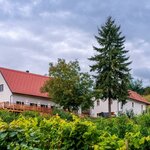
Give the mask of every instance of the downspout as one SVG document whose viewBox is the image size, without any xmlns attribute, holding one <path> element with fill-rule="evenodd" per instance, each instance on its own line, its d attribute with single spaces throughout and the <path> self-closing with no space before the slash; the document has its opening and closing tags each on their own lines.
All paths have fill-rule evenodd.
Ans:
<svg viewBox="0 0 150 150">
<path fill-rule="evenodd" d="M 10 95 L 10 104 L 12 103 L 11 99 L 12 101 L 12 96 L 14 95 Z"/>
</svg>

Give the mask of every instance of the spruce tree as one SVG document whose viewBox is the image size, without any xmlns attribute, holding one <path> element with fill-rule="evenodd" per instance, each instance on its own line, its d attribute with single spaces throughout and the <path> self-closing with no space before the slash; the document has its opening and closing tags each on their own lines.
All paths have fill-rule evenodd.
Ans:
<svg viewBox="0 0 150 150">
<path fill-rule="evenodd" d="M 125 103 L 128 96 L 128 89 L 130 81 L 130 71 L 129 66 L 132 62 L 128 62 L 129 58 L 126 54 L 128 53 L 128 50 L 125 50 L 124 44 L 125 40 L 125 36 L 122 36 L 122 32 L 120 30 L 120 26 L 115 25 L 115 20 L 114 20 L 110 17 L 108 17 L 105 24 L 100 27 L 102 28 L 98 28 L 98 36 L 95 36 L 96 39 L 99 45 L 99 47 L 97 47 L 93 46 L 93 48 L 96 52 L 96 54 L 92 57 L 88 59 L 95 62 L 94 63 L 91 67 L 91 71 L 95 72 L 96 86 L 95 88 L 102 91 L 102 97 L 100 97 L 104 100 L 108 100 L 108 105 L 109 117 L 111 114 L 111 106 L 112 100 L 116 100 L 121 101 L 123 105 Z"/>
</svg>

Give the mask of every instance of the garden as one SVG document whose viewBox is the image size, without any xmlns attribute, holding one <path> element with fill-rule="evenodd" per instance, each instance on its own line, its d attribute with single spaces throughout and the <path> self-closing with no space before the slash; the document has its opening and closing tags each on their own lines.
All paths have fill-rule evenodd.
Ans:
<svg viewBox="0 0 150 150">
<path fill-rule="evenodd" d="M 58 110 L 55 110 L 53 116 L 47 115 L 41 115 L 36 112 L 25 112 L 21 114 L 17 114 L 5 111 L 0 111 L 0 149 L 4 150 L 8 149 L 13 150 L 128 150 L 150 150 L 150 114 L 145 114 L 138 116 L 134 116 L 133 118 L 129 118 L 125 115 L 113 118 L 91 118 L 87 117 L 81 118 L 75 115 Z"/>
</svg>

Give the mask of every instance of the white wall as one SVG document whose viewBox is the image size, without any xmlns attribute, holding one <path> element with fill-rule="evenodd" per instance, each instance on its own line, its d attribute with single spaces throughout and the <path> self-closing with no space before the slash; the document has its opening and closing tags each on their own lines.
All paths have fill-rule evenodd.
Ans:
<svg viewBox="0 0 150 150">
<path fill-rule="evenodd" d="M 123 104 L 123 108 L 122 111 L 124 112 L 128 111 L 133 110 L 134 114 L 140 114 L 144 111 L 146 110 L 146 105 L 147 104 L 136 101 L 132 100 L 127 100 L 127 102 L 124 106 Z"/>
<path fill-rule="evenodd" d="M 47 98 L 37 97 L 25 95 L 15 94 L 13 96 L 13 103 L 16 103 L 16 101 L 24 102 L 25 105 L 30 105 L 30 103 L 34 103 L 38 105 L 36 106 L 40 106 L 41 104 L 46 105 L 48 105 L 48 107 L 55 106 L 55 103 L 51 101 Z"/>
<path fill-rule="evenodd" d="M 0 92 L 0 101 L 9 101 L 9 103 L 11 98 L 12 98 L 11 94 L 12 96 L 12 93 L 7 84 L 1 73 L 0 74 L 0 84 L 3 84 L 4 86 L 4 90 Z"/>
<path fill-rule="evenodd" d="M 103 101 L 99 99 L 99 105 L 97 105 L 97 100 L 94 101 L 94 106 L 95 107 L 91 108 L 90 113 L 92 117 L 97 117 L 97 114 L 103 112 L 108 112 L 108 100 L 104 101 Z M 111 111 L 114 112 L 118 112 L 119 106 L 118 102 L 115 100 L 113 101 L 112 102 L 111 107 Z"/>
<path fill-rule="evenodd" d="M 132 100 L 127 100 L 127 103 L 121 107 L 121 103 L 119 101 L 119 103 L 115 100 L 114 100 L 111 106 L 111 112 L 119 113 L 117 112 L 121 111 L 125 113 L 126 113 L 126 111 L 128 111 L 133 110 L 134 114 L 140 114 L 144 111 L 146 110 L 146 105 L 147 104 L 136 101 Z M 97 117 L 97 114 L 103 112 L 108 112 L 108 100 L 104 101 L 100 100 L 98 101 L 100 102 L 98 106 L 97 104 L 97 100 L 94 101 L 94 106 L 95 107 L 91 108 L 90 113 L 92 117 Z M 134 103 L 134 107 L 132 107 L 132 103 Z"/>
</svg>

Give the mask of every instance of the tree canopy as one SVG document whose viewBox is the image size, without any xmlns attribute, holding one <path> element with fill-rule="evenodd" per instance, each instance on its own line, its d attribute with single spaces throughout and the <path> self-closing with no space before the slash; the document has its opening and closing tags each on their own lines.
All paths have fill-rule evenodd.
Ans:
<svg viewBox="0 0 150 150">
<path fill-rule="evenodd" d="M 86 109 L 92 106 L 92 99 L 91 101 L 92 95 L 92 88 L 93 82 L 89 74 L 80 72 L 80 68 L 79 63 L 76 59 L 76 61 L 71 61 L 67 63 L 64 59 L 58 59 L 58 61 L 56 64 L 50 63 L 49 72 L 50 79 L 47 81 L 42 89 L 42 91 L 50 93 L 49 94 L 49 95 L 55 103 L 60 105 L 61 106 L 65 109 L 72 110 L 78 110 L 78 109 L 81 105 L 82 109 Z"/>
<path fill-rule="evenodd" d="M 129 89 L 134 91 L 138 93 L 143 95 L 145 90 L 144 86 L 143 88 L 143 84 L 142 80 L 138 79 L 134 80 L 136 79 L 132 79 L 130 80 Z M 147 89 L 148 89 L 148 88 L 147 87 Z"/>
<path fill-rule="evenodd" d="M 102 97 L 100 97 L 104 100 L 108 99 L 108 105 L 109 115 L 111 112 L 111 101 L 113 100 L 117 100 L 122 101 L 124 104 L 126 100 L 128 95 L 128 89 L 130 81 L 130 73 L 129 65 L 132 63 L 128 61 L 129 57 L 127 56 L 128 50 L 125 50 L 124 44 L 125 40 L 125 36 L 122 36 L 122 34 L 120 30 L 120 26 L 117 26 L 112 18 L 113 17 L 108 17 L 104 25 L 101 26 L 101 28 L 98 28 L 98 36 L 95 36 L 96 39 L 99 46 L 100 47 L 93 46 L 94 50 L 96 51 L 95 55 L 88 59 L 90 60 L 94 62 L 95 63 L 91 66 L 91 71 L 95 72 L 96 86 L 95 88 L 98 89 L 102 90 Z"/>
</svg>

